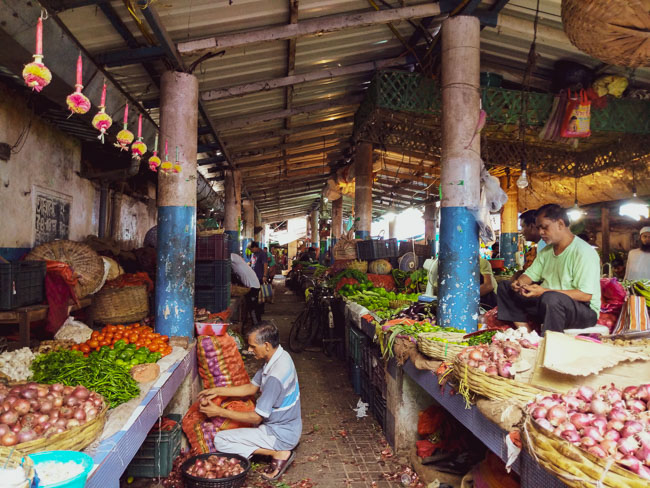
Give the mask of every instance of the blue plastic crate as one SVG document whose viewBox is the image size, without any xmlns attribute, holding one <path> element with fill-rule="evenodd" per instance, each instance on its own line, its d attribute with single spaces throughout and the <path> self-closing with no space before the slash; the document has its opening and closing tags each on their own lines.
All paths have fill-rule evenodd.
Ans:
<svg viewBox="0 0 650 488">
<path fill-rule="evenodd" d="M 214 287 L 227 285 L 231 283 L 231 263 L 230 258 L 226 260 L 219 260 L 204 262 L 197 262 L 195 266 L 195 286 L 200 287 Z"/>
<path fill-rule="evenodd" d="M 169 414 L 167 417 L 177 422 L 172 431 L 153 432 L 149 433 L 138 451 L 127 468 L 127 475 L 137 477 L 147 478 L 164 477 L 168 476 L 172 469 L 173 461 L 180 453 L 182 437 L 181 424 L 182 419 L 180 414 Z"/>
<path fill-rule="evenodd" d="M 196 288 L 194 304 L 196 308 L 204 308 L 213 313 L 217 313 L 227 309 L 230 305 L 231 291 L 231 287 L 229 283 L 228 285 L 218 286 L 210 288 Z"/>
</svg>

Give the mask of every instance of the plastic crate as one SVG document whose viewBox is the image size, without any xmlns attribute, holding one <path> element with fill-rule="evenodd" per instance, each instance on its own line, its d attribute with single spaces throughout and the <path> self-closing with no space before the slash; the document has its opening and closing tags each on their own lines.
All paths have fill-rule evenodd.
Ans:
<svg viewBox="0 0 650 488">
<path fill-rule="evenodd" d="M 360 331 L 351 327 L 349 330 L 349 345 L 348 356 L 356 366 L 361 366 L 362 360 L 362 350 L 366 343 L 367 339 L 365 335 Z"/>
<path fill-rule="evenodd" d="M 348 369 L 349 377 L 353 389 L 356 395 L 361 395 L 361 375 L 362 377 L 360 366 L 350 362 L 348 365 Z"/>
<path fill-rule="evenodd" d="M 369 376 L 363 373 L 361 375 L 361 394 L 360 394 L 362 401 L 369 405 L 369 410 L 372 410 L 374 389 L 371 383 Z"/>
<path fill-rule="evenodd" d="M 378 393 L 380 392 L 375 391 L 374 400 L 371 407 L 371 411 L 378 423 L 385 432 L 386 429 L 386 400 Z"/>
<path fill-rule="evenodd" d="M 140 448 L 127 468 L 127 475 L 137 477 L 147 478 L 166 477 L 171 473 L 173 461 L 180 453 L 182 436 L 181 431 L 181 414 L 169 414 L 167 417 L 177 422 L 172 431 L 154 432 L 148 434 Z"/>
<path fill-rule="evenodd" d="M 371 348 L 367 345 L 362 348 L 361 359 L 361 368 L 363 373 L 368 376 L 371 374 L 372 354 Z"/>
<path fill-rule="evenodd" d="M 230 259 L 207 262 L 198 262 L 195 266 L 195 286 L 200 287 L 213 287 L 226 285 L 231 283 L 231 263 Z"/>
<path fill-rule="evenodd" d="M 0 263 L 0 310 L 9 310 L 38 303 L 43 302 L 45 298 L 45 290 L 44 283 L 46 271 L 46 265 L 45 261 L 23 261 L 12 263 Z"/>
<path fill-rule="evenodd" d="M 10 263 L 0 263 L 0 310 L 8 310 L 16 308 L 16 298 L 14 276 L 13 265 Z"/>
<path fill-rule="evenodd" d="M 398 257 L 399 253 L 398 252 L 397 238 L 393 238 L 391 239 L 384 240 L 384 241 L 386 248 L 386 253 L 385 258 L 393 258 Z"/>
<path fill-rule="evenodd" d="M 423 244 L 413 244 L 412 241 L 404 241 L 400 242 L 399 251 L 399 257 L 409 252 L 415 252 L 416 256 L 428 258 L 432 256 L 431 246 Z"/>
<path fill-rule="evenodd" d="M 194 304 L 196 308 L 204 308 L 213 313 L 217 313 L 227 309 L 230 305 L 231 291 L 230 283 L 226 285 L 207 288 L 196 288 Z"/>
<path fill-rule="evenodd" d="M 227 234 L 214 234 L 216 235 L 202 237 L 202 236 L 197 237 L 196 250 L 196 261 L 204 261 L 225 260 L 230 258 L 230 252 Z"/>
<path fill-rule="evenodd" d="M 386 390 L 387 386 L 386 381 L 384 365 L 382 360 L 377 355 L 373 355 L 371 359 L 371 370 L 370 379 L 372 386 L 378 390 L 383 398 L 387 397 L 386 396 Z"/>
</svg>

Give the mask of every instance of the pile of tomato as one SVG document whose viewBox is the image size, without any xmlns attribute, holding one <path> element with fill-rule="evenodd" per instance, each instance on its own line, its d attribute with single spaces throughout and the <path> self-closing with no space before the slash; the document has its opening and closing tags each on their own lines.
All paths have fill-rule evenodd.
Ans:
<svg viewBox="0 0 650 488">
<path fill-rule="evenodd" d="M 155 333 L 151 327 L 136 323 L 127 325 L 107 325 L 99 331 L 93 331 L 89 340 L 80 344 L 74 345 L 71 349 L 80 351 L 87 355 L 92 351 L 99 351 L 103 346 L 107 346 L 113 349 L 116 342 L 120 340 L 127 344 L 135 344 L 137 349 L 141 347 L 145 347 L 151 352 L 158 352 L 164 357 L 172 352 L 172 348 L 169 344 L 169 336 Z"/>
</svg>

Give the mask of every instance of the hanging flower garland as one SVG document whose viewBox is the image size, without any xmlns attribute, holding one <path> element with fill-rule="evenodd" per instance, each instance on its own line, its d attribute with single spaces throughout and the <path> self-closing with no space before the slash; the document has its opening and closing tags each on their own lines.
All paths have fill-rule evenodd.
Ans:
<svg viewBox="0 0 650 488">
<path fill-rule="evenodd" d="M 142 140 L 142 114 L 139 114 L 138 123 L 138 136 L 137 141 L 132 144 L 131 149 L 132 153 L 132 157 L 137 160 L 140 161 L 146 152 L 147 148 L 146 144 Z"/>
<path fill-rule="evenodd" d="M 92 123 L 93 127 L 100 131 L 100 135 L 98 137 L 101 141 L 103 145 L 105 137 L 106 131 L 111 127 L 112 123 L 112 119 L 109 115 L 105 113 L 106 91 L 106 84 L 104 81 L 102 92 L 100 104 L 99 108 L 99 112 L 93 117 Z"/>
<path fill-rule="evenodd" d="M 156 172 L 157 172 L 158 168 L 161 164 L 161 161 L 157 154 L 158 144 L 158 134 L 156 134 L 155 139 L 155 141 L 153 151 L 153 155 L 149 158 L 148 162 L 150 170 Z"/>
<path fill-rule="evenodd" d="M 166 174 L 169 174 L 173 169 L 173 165 L 168 159 L 168 142 L 169 141 L 165 140 L 165 145 L 164 160 L 160 166 L 161 171 Z"/>
<path fill-rule="evenodd" d="M 123 124 L 123 129 L 119 131 L 116 137 L 117 141 L 114 145 L 122 150 L 128 151 L 128 146 L 134 139 L 133 133 L 128 130 L 128 110 L 129 108 L 128 103 L 125 106 Z"/>
<path fill-rule="evenodd" d="M 82 76 L 83 67 L 81 54 L 79 54 L 77 62 L 75 92 L 68 96 L 66 100 L 68 107 L 72 114 L 85 114 L 90 110 L 91 104 L 89 100 L 81 91 L 83 89 Z"/>
<path fill-rule="evenodd" d="M 43 64 L 42 43 L 42 25 L 43 15 L 42 13 L 37 22 L 36 35 L 36 42 L 35 53 L 33 56 L 33 62 L 26 64 L 23 70 L 22 75 L 28 87 L 37 92 L 39 92 L 52 81 L 52 76 L 50 70 Z"/>
<path fill-rule="evenodd" d="M 182 167 L 179 161 L 179 149 L 177 145 L 176 147 L 176 158 L 175 162 L 173 166 L 173 171 L 175 174 L 179 174 L 182 170 Z"/>
</svg>

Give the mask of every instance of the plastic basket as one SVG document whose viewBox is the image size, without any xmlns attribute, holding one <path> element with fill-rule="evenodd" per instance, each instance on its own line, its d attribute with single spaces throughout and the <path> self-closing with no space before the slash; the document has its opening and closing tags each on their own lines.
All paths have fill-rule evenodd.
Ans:
<svg viewBox="0 0 650 488">
<path fill-rule="evenodd" d="M 16 302 L 16 297 L 14 275 L 14 269 L 12 263 L 0 263 L 0 310 L 9 310 L 17 307 Z"/>
<path fill-rule="evenodd" d="M 195 286 L 212 287 L 227 285 L 231 283 L 231 263 L 230 259 L 207 262 L 202 262 L 196 263 L 195 270 Z"/>
<path fill-rule="evenodd" d="M 127 475 L 131 476 L 144 478 L 165 477 L 171 473 L 173 461 L 180 453 L 181 445 L 181 423 L 182 416 L 179 414 L 169 414 L 167 417 L 177 422 L 171 431 L 150 432 L 145 439 L 142 445 L 132 460 L 127 469 Z"/>
<path fill-rule="evenodd" d="M 32 487 L 39 488 L 82 488 L 85 486 L 87 477 L 93 466 L 94 462 L 90 456 L 84 453 L 77 451 L 72 451 L 62 450 L 60 451 L 45 451 L 32 454 L 29 455 L 35 466 L 36 475 L 34 479 L 35 483 Z M 38 481 L 38 465 L 48 461 L 52 461 L 64 463 L 71 461 L 83 466 L 83 472 L 76 476 L 68 480 L 59 483 L 44 485 Z"/>
<path fill-rule="evenodd" d="M 230 255 L 228 239 L 228 234 L 216 234 L 209 236 L 201 236 L 197 237 L 196 252 L 196 261 L 205 261 L 224 260 L 229 259 Z"/>
<path fill-rule="evenodd" d="M 365 335 L 360 331 L 350 327 L 349 332 L 349 348 L 348 355 L 351 359 L 354 364 L 360 366 L 362 362 L 362 350 L 365 345 L 367 340 Z"/>
<path fill-rule="evenodd" d="M 195 307 L 200 308 L 204 308 L 213 313 L 217 313 L 226 310 L 230 304 L 230 284 L 208 288 L 197 288 L 195 291 Z"/>
<path fill-rule="evenodd" d="M 405 241 L 400 242 L 399 251 L 400 257 L 408 252 L 414 252 L 416 256 L 428 258 L 432 256 L 431 246 L 424 244 L 413 244 L 412 241 Z M 420 261 L 423 262 L 423 260 Z"/>
<path fill-rule="evenodd" d="M 235 454 L 230 454 L 217 452 L 215 453 L 200 454 L 189 459 L 183 463 L 181 469 L 184 483 L 186 488 L 237 488 L 243 485 L 250 470 L 250 461 L 242 456 Z M 205 459 L 214 455 L 238 459 L 244 467 L 244 471 L 238 475 L 229 478 L 213 479 L 199 478 L 188 474 L 187 469 L 198 459 Z"/>
<path fill-rule="evenodd" d="M 12 263 L 0 263 L 0 310 L 9 310 L 20 307 L 36 304 L 44 301 L 45 295 L 44 283 L 46 271 L 46 263 L 43 261 L 23 261 Z"/>
</svg>

